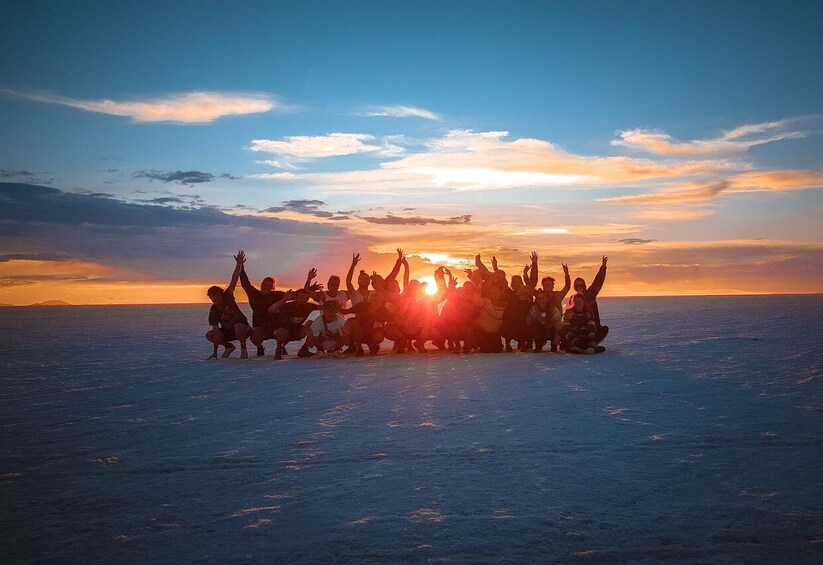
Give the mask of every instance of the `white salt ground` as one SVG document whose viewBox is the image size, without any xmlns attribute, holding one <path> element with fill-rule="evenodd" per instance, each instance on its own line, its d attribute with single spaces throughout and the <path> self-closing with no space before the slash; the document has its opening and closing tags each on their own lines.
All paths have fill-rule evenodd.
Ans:
<svg viewBox="0 0 823 565">
<path fill-rule="evenodd" d="M 297 360 L 293 354 L 283 362 L 264 359 L 206 361 L 206 307 L 158 307 L 3 309 L 0 372 L 0 495 L 3 501 L 0 554 L 11 562 L 355 562 L 748 563 L 819 563 L 823 557 L 823 365 L 821 296 L 602 300 L 601 311 L 612 329 L 606 354 L 591 357 L 524 353 L 487 355 L 407 354 L 340 360 Z"/>
</svg>

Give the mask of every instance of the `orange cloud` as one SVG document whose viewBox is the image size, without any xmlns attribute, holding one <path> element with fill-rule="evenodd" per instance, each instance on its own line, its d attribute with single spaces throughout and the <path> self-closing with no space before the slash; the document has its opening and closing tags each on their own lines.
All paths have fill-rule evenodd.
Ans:
<svg viewBox="0 0 823 565">
<path fill-rule="evenodd" d="M 735 156 L 745 154 L 751 147 L 776 141 L 806 137 L 810 133 L 794 127 L 802 123 L 819 120 L 822 116 L 808 116 L 741 126 L 725 132 L 716 138 L 680 142 L 665 132 L 657 130 L 640 129 L 628 130 L 619 132 L 620 140 L 612 141 L 612 145 L 640 149 L 652 153 L 668 157 L 706 158 Z"/>
<path fill-rule="evenodd" d="M 784 191 L 823 188 L 823 173 L 815 171 L 801 170 L 773 170 L 771 171 L 759 171 L 737 175 L 725 179 L 703 182 L 695 182 L 681 183 L 659 192 L 600 199 L 601 202 L 609 202 L 621 204 L 675 204 L 710 201 L 726 193 L 758 192 L 763 191 Z"/>
<path fill-rule="evenodd" d="M 136 122 L 144 123 L 157 122 L 173 122 L 191 124 L 207 124 L 223 116 L 261 113 L 284 108 L 274 97 L 264 94 L 248 94 L 202 91 L 173 94 L 151 99 L 117 101 L 104 99 L 98 100 L 87 100 L 71 98 L 48 93 L 29 93 L 0 88 L 0 94 L 39 102 L 62 105 L 87 111 L 131 118 Z"/>
<path fill-rule="evenodd" d="M 633 182 L 735 172 L 749 167 L 720 161 L 700 161 L 669 163 L 621 156 L 609 157 L 590 157 L 571 154 L 544 140 L 527 138 L 507 141 L 508 131 L 475 132 L 470 130 L 453 130 L 443 137 L 429 141 L 426 150 L 392 161 L 382 163 L 378 169 L 323 173 L 309 173 L 277 177 L 272 180 L 301 180 L 316 188 L 355 192 L 371 191 L 397 193 L 410 190 L 428 190 L 448 189 L 458 191 L 520 188 L 524 187 L 603 186 Z"/>
</svg>

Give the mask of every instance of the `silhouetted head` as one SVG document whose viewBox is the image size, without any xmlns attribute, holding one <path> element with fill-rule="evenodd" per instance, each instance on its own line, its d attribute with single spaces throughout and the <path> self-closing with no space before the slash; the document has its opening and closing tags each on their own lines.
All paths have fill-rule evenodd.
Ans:
<svg viewBox="0 0 823 565">
<path fill-rule="evenodd" d="M 386 285 L 385 280 L 381 275 L 377 274 L 373 274 L 370 278 L 372 286 L 375 290 L 384 290 Z"/>
<path fill-rule="evenodd" d="M 297 303 L 302 305 L 308 302 L 310 296 L 308 291 L 304 287 L 297 290 L 295 299 Z"/>
<path fill-rule="evenodd" d="M 585 299 L 582 294 L 575 294 L 570 299 L 570 306 L 574 311 L 576 313 L 581 313 L 585 310 L 586 304 Z"/>
<path fill-rule="evenodd" d="M 515 292 L 515 296 L 520 300 L 525 302 L 531 300 L 531 290 L 527 287 L 525 285 L 521 285 Z"/>
<path fill-rule="evenodd" d="M 359 288 L 368 288 L 371 279 L 365 270 L 361 270 L 358 276 L 357 283 Z"/>
<path fill-rule="evenodd" d="M 511 280 L 511 286 L 512 290 L 517 291 L 522 287 L 524 286 L 523 278 L 519 275 L 514 275 Z"/>
<path fill-rule="evenodd" d="M 584 279 L 578 277 L 578 278 L 574 279 L 573 288 L 576 293 L 582 293 L 586 291 L 587 287 Z"/>
<path fill-rule="evenodd" d="M 391 279 L 393 280 L 386 281 L 386 291 L 395 294 L 400 294 L 400 286 L 396 279 Z"/>
<path fill-rule="evenodd" d="M 335 294 L 339 289 L 341 282 L 340 276 L 335 275 L 331 275 L 328 280 L 327 289 L 330 293 Z"/>
<path fill-rule="evenodd" d="M 554 277 L 546 276 L 542 278 L 541 283 L 543 290 L 548 292 L 554 290 L 555 281 Z"/>
<path fill-rule="evenodd" d="M 261 281 L 261 285 L 260 287 L 261 293 L 265 295 L 270 293 L 274 290 L 275 286 L 275 281 L 273 277 L 266 277 Z"/>
<path fill-rule="evenodd" d="M 542 309 L 548 304 L 548 294 L 543 290 L 538 290 L 535 294 L 535 301 L 538 306 Z"/>
<path fill-rule="evenodd" d="M 221 306 L 223 302 L 223 298 L 224 290 L 220 287 L 215 285 L 208 288 L 207 295 L 214 305 Z"/>
<path fill-rule="evenodd" d="M 467 293 L 469 294 L 473 293 L 475 289 L 475 285 L 474 284 L 471 280 L 464 282 L 461 288 Z"/>
<path fill-rule="evenodd" d="M 419 280 L 413 279 L 409 281 L 409 282 L 406 288 L 405 292 L 410 295 L 416 295 L 422 292 L 423 288 Z"/>
</svg>

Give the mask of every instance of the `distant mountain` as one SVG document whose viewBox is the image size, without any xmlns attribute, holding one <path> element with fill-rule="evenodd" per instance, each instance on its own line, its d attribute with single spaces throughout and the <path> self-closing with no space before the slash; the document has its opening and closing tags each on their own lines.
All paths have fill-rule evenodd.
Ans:
<svg viewBox="0 0 823 565">
<path fill-rule="evenodd" d="M 49 300 L 47 301 L 39 302 L 30 306 L 71 306 L 71 304 L 61 300 Z"/>
</svg>

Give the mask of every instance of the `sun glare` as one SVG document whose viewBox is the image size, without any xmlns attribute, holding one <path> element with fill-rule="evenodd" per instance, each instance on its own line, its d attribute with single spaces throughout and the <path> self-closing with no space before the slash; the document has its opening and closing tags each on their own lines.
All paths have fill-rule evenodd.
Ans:
<svg viewBox="0 0 823 565">
<path fill-rule="evenodd" d="M 424 286 L 426 294 L 430 296 L 436 294 L 437 290 L 437 286 L 435 280 L 433 276 L 426 276 L 424 277 L 420 277 L 419 280 Z"/>
</svg>

